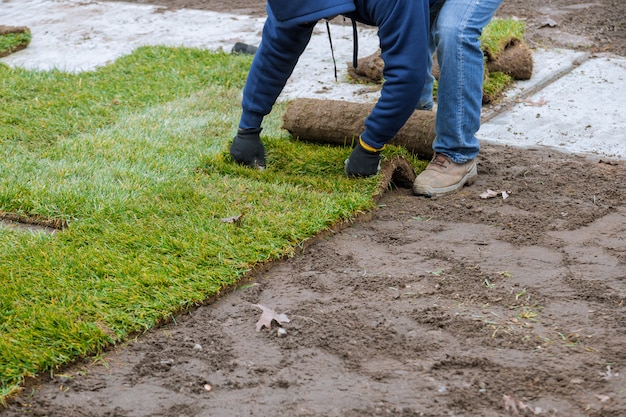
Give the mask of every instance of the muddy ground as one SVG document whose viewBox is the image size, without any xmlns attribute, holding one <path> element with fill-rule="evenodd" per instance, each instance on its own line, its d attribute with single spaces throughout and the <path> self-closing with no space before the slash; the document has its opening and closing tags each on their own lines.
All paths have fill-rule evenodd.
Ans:
<svg viewBox="0 0 626 417">
<path fill-rule="evenodd" d="M 99 360 L 87 359 L 50 379 L 35 381 L 0 415 L 5 416 L 411 416 L 626 416 L 626 166 L 621 162 L 565 154 L 550 150 L 484 145 L 479 160 L 478 182 L 454 195 L 436 199 L 414 198 L 406 188 L 385 192 L 376 211 L 349 226 L 311 241 L 299 255 L 257 271 L 242 288 L 176 318 L 174 322 L 119 346 Z M 530 45 L 555 45 L 626 54 L 624 0 L 605 0 L 575 6 L 573 1 L 506 0 L 499 14 L 528 18 Z M 178 0 L 166 4 L 261 13 L 265 2 L 248 0 L 230 2 Z M 254 328 L 262 312 L 254 303 L 285 313 L 291 321 L 281 324 L 286 333 L 279 335 L 275 322 L 271 330 Z M 487 189 L 506 191 L 509 197 L 480 198 Z M 542 27 L 549 17 L 556 25 Z"/>
</svg>

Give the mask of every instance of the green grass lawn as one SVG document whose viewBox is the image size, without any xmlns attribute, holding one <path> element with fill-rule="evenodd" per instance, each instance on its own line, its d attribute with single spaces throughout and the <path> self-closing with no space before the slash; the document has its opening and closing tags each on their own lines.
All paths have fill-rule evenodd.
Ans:
<svg viewBox="0 0 626 417">
<path fill-rule="evenodd" d="M 68 226 L 52 234 L 0 229 L 0 395 L 5 396 L 17 388 L 25 377 L 52 370 L 83 355 L 89 355 L 136 332 L 143 331 L 231 285 L 257 264 L 293 254 L 302 242 L 335 223 L 372 207 L 378 180 L 348 180 L 343 173 L 343 162 L 351 149 L 311 145 L 292 140 L 281 128 L 281 105 L 266 122 L 264 131 L 269 168 L 261 173 L 232 164 L 227 148 L 238 121 L 240 94 L 251 58 L 184 48 L 147 47 L 93 72 L 76 74 L 24 71 L 0 66 L 0 211 L 26 217 L 54 219 Z M 227 223 L 222 218 L 244 215 L 238 224 Z"/>
<path fill-rule="evenodd" d="M 304 241 L 336 223 L 375 207 L 373 196 L 378 190 L 378 178 L 355 180 L 345 178 L 343 164 L 351 149 L 307 144 L 293 140 L 281 128 L 282 104 L 264 122 L 264 138 L 268 155 L 268 170 L 254 171 L 232 163 L 227 151 L 240 114 L 240 94 L 252 58 L 188 48 L 144 47 L 114 63 L 91 72 L 72 74 L 56 71 L 27 71 L 0 65 L 0 216 L 50 221 L 65 226 L 53 233 L 0 228 L 0 401 L 18 390 L 25 378 L 49 372 L 152 327 L 226 289 L 259 264 L 294 254 Z M 403 154 L 419 167 L 424 165 L 399 148 L 389 147 L 385 154 Z M 242 216 L 238 223 L 224 222 L 224 218 Z"/>
</svg>

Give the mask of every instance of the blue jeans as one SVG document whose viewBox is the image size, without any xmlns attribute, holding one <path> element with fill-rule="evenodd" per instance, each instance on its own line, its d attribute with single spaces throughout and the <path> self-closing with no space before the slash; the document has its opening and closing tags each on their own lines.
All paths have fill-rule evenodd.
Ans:
<svg viewBox="0 0 626 417">
<path fill-rule="evenodd" d="M 433 151 L 449 156 L 455 163 L 464 163 L 475 158 L 480 150 L 479 142 L 475 135 L 479 129 L 482 106 L 482 87 L 484 75 L 484 59 L 479 40 L 483 27 L 488 24 L 503 0 L 442 0 L 439 5 L 432 7 L 430 47 L 430 60 L 436 49 L 440 72 L 437 97 L 437 110 L 435 130 L 436 137 L 433 143 Z M 433 89 L 434 77 L 429 72 L 417 108 L 427 110 L 433 107 Z"/>
</svg>

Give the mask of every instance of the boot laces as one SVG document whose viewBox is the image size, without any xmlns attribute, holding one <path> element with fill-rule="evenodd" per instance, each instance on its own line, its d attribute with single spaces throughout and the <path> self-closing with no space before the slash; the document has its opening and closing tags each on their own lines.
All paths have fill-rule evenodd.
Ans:
<svg viewBox="0 0 626 417">
<path fill-rule="evenodd" d="M 437 153 L 430 162 L 431 164 L 441 166 L 442 168 L 446 168 L 449 164 L 450 163 L 450 159 L 445 155 L 440 153 Z"/>
</svg>

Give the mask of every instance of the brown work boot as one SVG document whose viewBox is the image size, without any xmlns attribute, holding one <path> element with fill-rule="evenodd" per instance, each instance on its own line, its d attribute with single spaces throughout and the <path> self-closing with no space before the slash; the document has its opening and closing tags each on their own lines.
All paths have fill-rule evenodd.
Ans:
<svg viewBox="0 0 626 417">
<path fill-rule="evenodd" d="M 470 185 L 474 182 L 477 176 L 477 165 L 475 159 L 462 164 L 455 163 L 447 156 L 440 153 L 436 153 L 426 169 L 418 175 L 414 182 L 413 189 L 413 194 L 430 197 L 440 196 L 458 190 L 466 184 Z"/>
</svg>

